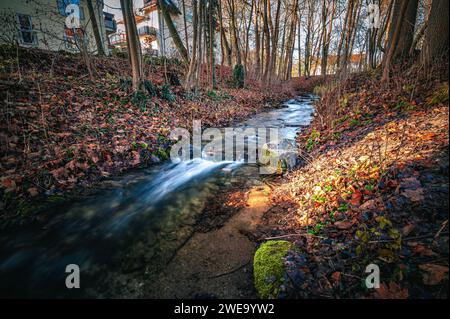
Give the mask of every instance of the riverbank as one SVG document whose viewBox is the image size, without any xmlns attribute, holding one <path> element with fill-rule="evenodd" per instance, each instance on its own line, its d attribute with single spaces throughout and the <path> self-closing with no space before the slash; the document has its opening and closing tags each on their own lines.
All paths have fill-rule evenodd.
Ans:
<svg viewBox="0 0 450 319">
<path fill-rule="evenodd" d="M 263 222 L 254 234 L 260 242 L 275 240 L 287 240 L 295 245 L 283 261 L 285 272 L 280 297 L 305 298 L 448 298 L 448 213 L 448 142 L 449 134 L 448 115 L 448 61 L 444 61 L 425 72 L 421 67 L 396 69 L 389 85 L 381 85 L 378 72 L 355 75 L 340 83 L 331 82 L 317 89 L 324 96 L 316 106 L 318 115 L 311 126 L 298 137 L 299 155 L 304 161 L 303 167 L 277 180 L 275 189 L 271 195 L 271 208 L 263 215 Z M 380 268 L 381 289 L 370 289 L 365 286 L 366 268 L 371 263 Z"/>
<path fill-rule="evenodd" d="M 33 215 L 42 204 L 58 202 L 71 195 L 95 188 L 96 183 L 106 178 L 112 177 L 131 169 L 166 160 L 171 143 L 168 139 L 169 132 L 176 127 L 191 128 L 193 120 L 201 120 L 204 127 L 221 127 L 245 118 L 258 112 L 276 107 L 290 95 L 290 88 L 279 86 L 268 89 L 250 81 L 244 89 L 232 89 L 227 84 L 231 75 L 228 69 L 218 70 L 220 87 L 216 90 L 205 90 L 194 93 L 184 91 L 181 85 L 183 70 L 177 61 L 154 58 L 145 59 L 145 69 L 146 79 L 140 92 L 132 93 L 127 75 L 127 60 L 118 58 L 92 59 L 97 75 L 94 79 L 89 79 L 83 63 L 77 56 L 64 53 L 53 53 L 36 50 L 12 50 L 2 47 L 0 53 L 3 63 L 0 67 L 0 99 L 4 101 L 0 131 L 1 142 L 0 217 L 3 221 L 16 217 L 27 218 Z"/>
</svg>

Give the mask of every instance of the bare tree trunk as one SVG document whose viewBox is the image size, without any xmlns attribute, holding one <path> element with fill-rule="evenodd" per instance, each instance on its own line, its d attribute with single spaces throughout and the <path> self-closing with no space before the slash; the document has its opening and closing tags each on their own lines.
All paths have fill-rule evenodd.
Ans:
<svg viewBox="0 0 450 319">
<path fill-rule="evenodd" d="M 308 0 L 308 8 L 307 27 L 307 31 L 305 41 L 305 55 L 304 68 L 305 76 L 309 77 L 310 76 L 310 72 L 311 60 L 310 62 L 311 54 L 311 43 L 312 41 L 311 37 L 314 20 L 314 12 L 315 8 L 314 4 L 314 0 Z"/>
<path fill-rule="evenodd" d="M 251 3 L 251 7 L 249 20 L 248 25 L 246 29 L 246 38 L 245 43 L 246 47 L 245 48 L 244 59 L 244 63 L 245 71 L 248 72 L 248 62 L 249 44 L 249 38 L 250 30 L 252 22 L 254 9 L 255 3 L 254 5 L 254 0 L 252 0 Z"/>
<path fill-rule="evenodd" d="M 297 37 L 298 47 L 298 77 L 301 77 L 302 66 L 301 59 L 301 16 L 299 16 L 298 23 L 298 33 Z"/>
<path fill-rule="evenodd" d="M 235 0 L 228 0 L 230 16 L 231 21 L 232 25 L 232 31 L 235 50 L 236 64 L 238 65 L 242 65 L 241 51 L 240 50 L 238 34 L 238 30 L 236 22 L 235 7 Z"/>
<path fill-rule="evenodd" d="M 408 0 L 408 2 L 406 11 L 405 16 L 402 22 L 398 43 L 395 50 L 394 55 L 394 60 L 402 60 L 406 58 L 409 54 L 413 41 L 415 26 L 416 18 L 417 14 L 418 0 Z"/>
<path fill-rule="evenodd" d="M 142 57 L 140 43 L 138 36 L 137 31 L 133 8 L 131 0 L 120 0 L 121 4 L 127 37 L 128 52 L 132 70 L 132 82 L 133 90 L 136 91 L 139 89 L 139 85 L 142 77 Z"/>
<path fill-rule="evenodd" d="M 173 41 L 179 52 L 183 61 L 186 65 L 189 65 L 189 59 L 188 52 L 183 43 L 173 22 L 169 12 L 166 7 L 164 1 L 160 0 L 158 0 L 158 5 L 160 9 L 168 28 Z"/>
<path fill-rule="evenodd" d="M 281 9 L 281 0 L 278 0 L 275 15 L 275 25 L 273 26 L 271 31 L 272 35 L 271 39 L 272 41 L 272 53 L 270 61 L 269 70 L 269 80 L 274 77 L 275 72 L 277 53 L 278 44 L 279 32 L 280 17 Z"/>
<path fill-rule="evenodd" d="M 256 75 L 259 79 L 260 76 L 261 70 L 261 48 L 260 33 L 259 28 L 260 8 L 260 1 L 258 1 L 256 5 L 257 5 L 255 19 L 255 46 L 256 64 L 255 71 Z"/>
<path fill-rule="evenodd" d="M 287 19 L 285 19 L 285 21 L 282 29 L 283 29 L 281 46 L 281 50 L 278 69 L 278 76 L 279 78 L 283 78 L 284 71 L 286 66 L 286 61 L 284 58 L 288 43 L 285 42 L 287 42 L 286 39 Z"/>
<path fill-rule="evenodd" d="M 424 63 L 428 64 L 445 54 L 448 54 L 449 44 L 449 0 L 433 0 L 429 19 L 427 31 L 426 31 L 422 57 Z"/>
<path fill-rule="evenodd" d="M 322 45 L 321 68 L 321 75 L 326 76 L 327 72 L 328 60 L 328 56 L 329 48 L 331 40 L 331 36 L 333 28 L 333 22 L 336 11 L 336 4 L 335 0 L 332 0 L 332 4 L 331 15 L 328 24 L 328 31 L 326 26 L 328 15 L 330 10 L 329 9 L 327 0 L 323 0 L 322 17 L 322 24 L 323 22 L 322 30 L 323 34 L 322 39 Z"/>
<path fill-rule="evenodd" d="M 209 13 L 208 11 L 209 17 L 209 61 L 210 69 L 211 87 L 212 89 L 216 89 L 217 83 L 216 84 L 215 63 L 214 49 L 215 39 L 215 20 L 216 4 L 217 6 L 216 0 L 210 0 L 208 1 L 209 5 Z"/>
<path fill-rule="evenodd" d="M 222 0 L 219 0 L 219 3 L 218 8 L 221 37 L 222 44 L 225 51 L 226 52 L 222 52 L 224 59 L 226 56 L 227 65 L 232 68 L 232 51 L 228 42 L 225 31 L 224 30 L 223 21 Z"/>
<path fill-rule="evenodd" d="M 265 56 L 264 60 L 265 60 L 264 74 L 263 76 L 265 81 L 267 82 L 269 73 L 270 63 L 270 34 L 268 16 L 270 15 L 268 14 L 269 8 L 269 0 L 263 0 L 264 2 L 264 12 L 263 10 L 264 18 L 264 29 L 265 51 Z"/>
<path fill-rule="evenodd" d="M 185 82 L 185 89 L 188 90 L 192 89 L 193 83 L 196 73 L 197 57 L 198 35 L 198 9 L 197 0 L 192 0 L 193 23 L 193 44 L 191 57 L 188 71 Z"/>
<path fill-rule="evenodd" d="M 97 48 L 97 52 L 99 56 L 104 56 L 105 52 L 102 39 L 100 33 L 98 25 L 94 8 L 92 1 L 93 0 L 87 0 L 87 5 L 91 22 L 92 22 L 92 27 Z"/>
<path fill-rule="evenodd" d="M 189 57 L 190 53 L 189 42 L 188 31 L 186 15 L 186 7 L 185 0 L 182 0 L 183 19 L 184 27 L 185 38 L 186 48 Z"/>
<path fill-rule="evenodd" d="M 384 62 L 384 66 L 383 73 L 381 81 L 385 83 L 389 81 L 389 77 L 391 61 L 393 60 L 394 52 L 395 52 L 399 37 L 402 23 L 402 21 L 404 18 L 407 7 L 407 1 L 403 1 L 401 6 L 400 13 L 397 19 L 394 31 L 393 32 L 392 41 L 390 42 L 390 46 Z"/>
</svg>

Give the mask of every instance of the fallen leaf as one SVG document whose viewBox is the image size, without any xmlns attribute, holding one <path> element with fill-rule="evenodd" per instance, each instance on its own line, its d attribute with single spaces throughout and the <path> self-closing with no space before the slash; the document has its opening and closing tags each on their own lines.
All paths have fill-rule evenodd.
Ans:
<svg viewBox="0 0 450 319">
<path fill-rule="evenodd" d="M 341 230 L 345 230 L 351 228 L 353 224 L 352 222 L 338 221 L 333 224 L 337 227 L 337 228 Z"/>
<path fill-rule="evenodd" d="M 429 285 L 436 285 L 440 283 L 444 279 L 445 275 L 449 270 L 448 266 L 445 266 L 433 264 L 423 264 L 418 267 L 426 272 L 423 275 L 423 280 L 424 284 Z"/>
<path fill-rule="evenodd" d="M 30 188 L 27 190 L 32 197 L 34 197 L 38 195 L 39 193 L 38 189 L 33 187 L 31 188 Z"/>
<path fill-rule="evenodd" d="M 406 299 L 409 297 L 409 293 L 407 288 L 401 288 L 401 286 L 393 282 L 390 282 L 388 286 L 384 283 L 383 282 L 377 290 L 373 293 L 372 297 L 376 299 Z"/>
<path fill-rule="evenodd" d="M 407 198 L 413 202 L 420 202 L 424 200 L 425 198 L 423 194 L 424 193 L 423 188 L 420 188 L 415 190 L 409 189 L 405 190 L 400 194 Z"/>
<path fill-rule="evenodd" d="M 430 257 L 436 254 L 429 248 L 423 245 L 419 244 L 413 248 L 414 252 L 422 256 L 425 256 Z"/>
<path fill-rule="evenodd" d="M 357 190 L 352 195 L 350 202 L 353 206 L 359 206 L 361 202 L 362 198 L 362 196 L 361 192 Z"/>
<path fill-rule="evenodd" d="M 403 236 L 407 236 L 414 230 L 415 226 L 414 224 L 409 224 L 405 226 L 402 229 L 402 234 Z"/>
<path fill-rule="evenodd" d="M 338 282 L 340 281 L 341 273 L 337 271 L 335 272 L 331 275 L 331 276 L 333 280 L 333 281 Z"/>
</svg>

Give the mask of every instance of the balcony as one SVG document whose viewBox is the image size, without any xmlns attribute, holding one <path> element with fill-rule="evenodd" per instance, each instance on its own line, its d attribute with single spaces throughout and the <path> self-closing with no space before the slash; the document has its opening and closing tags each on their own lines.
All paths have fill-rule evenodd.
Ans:
<svg viewBox="0 0 450 319">
<path fill-rule="evenodd" d="M 126 44 L 127 41 L 126 34 L 122 33 L 124 34 L 115 34 L 110 36 L 110 44 L 113 45 L 117 45 Z"/>
<path fill-rule="evenodd" d="M 117 25 L 115 20 L 105 20 L 105 28 L 107 33 L 109 34 L 117 32 Z"/>
<path fill-rule="evenodd" d="M 157 29 L 153 27 L 147 26 L 143 26 L 138 28 L 138 35 L 141 36 L 152 36 L 156 37 L 157 33 Z"/>
<path fill-rule="evenodd" d="M 109 13 L 107 12 L 103 12 L 105 28 L 107 34 L 111 34 L 117 32 L 117 25 L 115 20 L 114 19 L 114 14 Z"/>
<path fill-rule="evenodd" d="M 143 0 L 143 9 L 146 11 L 150 11 L 150 12 L 157 9 L 157 0 Z"/>
</svg>

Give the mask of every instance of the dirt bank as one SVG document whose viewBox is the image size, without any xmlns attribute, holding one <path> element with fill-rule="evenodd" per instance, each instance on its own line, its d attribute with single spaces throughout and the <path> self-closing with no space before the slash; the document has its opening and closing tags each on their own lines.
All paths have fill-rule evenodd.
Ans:
<svg viewBox="0 0 450 319">
<path fill-rule="evenodd" d="M 377 74 L 362 74 L 353 76 L 341 84 L 331 83 L 321 89 L 325 94 L 317 107 L 318 116 L 310 128 L 299 137 L 300 154 L 305 163 L 302 168 L 280 179 L 272 197 L 272 207 L 264 216 L 256 236 L 263 240 L 267 238 L 282 238 L 294 242 L 299 249 L 286 259 L 287 273 L 291 279 L 289 296 L 299 298 L 446 298 L 448 290 L 448 216 L 449 212 L 448 197 L 448 71 L 446 62 L 424 75 L 420 68 L 397 70 L 389 85 L 381 85 Z M 381 272 L 381 288 L 377 290 L 365 288 L 366 266 L 372 263 L 379 265 Z"/>
<path fill-rule="evenodd" d="M 192 238 L 182 247 L 164 271 L 158 274 L 157 280 L 147 282 L 146 297 L 155 298 L 253 298 L 257 297 L 253 284 L 252 263 L 256 244 L 245 235 L 254 232 L 262 216 L 269 208 L 269 198 L 270 188 L 264 184 L 256 182 L 261 185 L 252 187 L 248 192 L 246 206 L 224 223 L 223 227 L 205 232 L 196 232 Z"/>
</svg>

